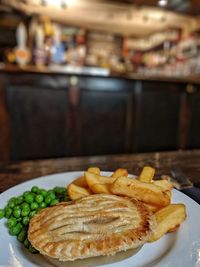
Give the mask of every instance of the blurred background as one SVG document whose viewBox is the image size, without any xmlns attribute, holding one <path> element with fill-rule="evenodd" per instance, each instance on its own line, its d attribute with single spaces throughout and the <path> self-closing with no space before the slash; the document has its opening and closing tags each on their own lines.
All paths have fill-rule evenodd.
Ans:
<svg viewBox="0 0 200 267">
<path fill-rule="evenodd" d="M 89 0 L 0 0 L 0 162 L 61 157 L 118 154 L 200 148 L 200 0 L 194 0 Z"/>
</svg>

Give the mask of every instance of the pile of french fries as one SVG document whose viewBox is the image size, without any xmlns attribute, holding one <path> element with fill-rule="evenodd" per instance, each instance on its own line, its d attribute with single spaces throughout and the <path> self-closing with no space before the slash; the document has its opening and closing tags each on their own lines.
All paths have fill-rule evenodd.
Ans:
<svg viewBox="0 0 200 267">
<path fill-rule="evenodd" d="M 157 223 L 157 226 L 149 241 L 150 242 L 158 240 L 166 233 L 176 231 L 180 225 L 186 218 L 186 209 L 184 204 L 171 204 L 171 194 L 173 187 L 171 183 L 167 180 L 153 180 L 155 172 L 155 169 L 149 166 L 145 166 L 138 177 L 129 179 L 127 169 L 118 168 L 111 176 L 102 176 L 98 167 L 90 167 L 84 174 L 85 175 L 78 178 L 68 185 L 67 189 L 69 197 L 74 200 L 93 194 L 112 194 L 134 198 L 144 203 L 155 215 Z"/>
</svg>

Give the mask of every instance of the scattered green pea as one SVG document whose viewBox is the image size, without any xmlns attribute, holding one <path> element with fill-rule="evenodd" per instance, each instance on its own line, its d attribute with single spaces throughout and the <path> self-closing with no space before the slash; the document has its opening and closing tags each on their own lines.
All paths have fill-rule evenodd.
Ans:
<svg viewBox="0 0 200 267">
<path fill-rule="evenodd" d="M 5 211 L 5 216 L 7 219 L 11 217 L 10 216 L 12 215 L 13 210 L 10 208 L 6 208 Z"/>
<path fill-rule="evenodd" d="M 30 253 L 35 254 L 39 252 L 31 245 L 29 245 L 28 250 L 29 248 L 29 252 L 32 252 Z"/>
<path fill-rule="evenodd" d="M 19 196 L 16 200 L 15 204 L 16 202 L 16 205 L 18 205 L 22 204 L 24 199 L 23 196 Z"/>
<path fill-rule="evenodd" d="M 39 204 L 39 207 L 43 208 L 42 209 L 47 207 L 47 204 L 44 202 L 43 202 Z"/>
<path fill-rule="evenodd" d="M 22 229 L 22 227 L 21 223 L 17 223 L 14 227 L 10 228 L 9 233 L 12 235 L 17 236 L 19 234 Z"/>
<path fill-rule="evenodd" d="M 15 218 L 20 218 L 21 214 L 21 209 L 20 208 L 16 208 L 15 210 L 14 208 L 13 215 Z"/>
<path fill-rule="evenodd" d="M 40 189 L 42 190 L 39 190 L 39 193 L 44 197 L 46 197 L 47 193 L 48 192 L 44 189 Z"/>
<path fill-rule="evenodd" d="M 39 187 L 38 186 L 34 186 L 31 188 L 31 192 L 36 193 L 37 194 L 39 190 Z"/>
<path fill-rule="evenodd" d="M 29 204 L 25 202 L 23 202 L 20 207 L 22 208 L 20 209 L 29 209 Z"/>
<path fill-rule="evenodd" d="M 44 197 L 40 194 L 38 195 L 36 195 L 35 200 L 38 204 L 39 203 L 43 202 Z"/>
<path fill-rule="evenodd" d="M 10 228 L 14 227 L 17 223 L 17 219 L 13 217 L 12 217 L 8 219 L 6 224 L 8 228 Z"/>
<path fill-rule="evenodd" d="M 15 201 L 9 201 L 7 207 L 8 205 L 8 207 L 13 209 L 15 206 Z"/>
<path fill-rule="evenodd" d="M 32 210 L 36 210 L 38 207 L 39 206 L 37 202 L 34 202 L 30 204 L 31 211 Z"/>
<path fill-rule="evenodd" d="M 31 193 L 30 193 L 26 194 L 26 196 L 24 198 L 26 202 L 30 204 L 30 203 L 34 202 L 34 195 Z"/>
<path fill-rule="evenodd" d="M 23 194 L 24 199 L 26 195 L 32 192 L 28 191 L 25 191 Z"/>
<path fill-rule="evenodd" d="M 29 213 L 29 217 L 30 219 L 36 214 L 36 210 L 34 210 Z"/>
<path fill-rule="evenodd" d="M 48 194 L 45 198 L 45 202 L 48 206 L 52 200 L 50 196 Z"/>
<path fill-rule="evenodd" d="M 21 215 L 24 217 L 28 216 L 30 212 L 30 208 L 29 207 L 27 208 L 28 207 L 24 208 L 21 210 Z"/>
<path fill-rule="evenodd" d="M 23 243 L 24 241 L 27 237 L 27 229 L 22 229 L 20 233 L 18 234 L 17 238 L 19 241 Z"/>
<path fill-rule="evenodd" d="M 29 240 L 26 238 L 23 243 L 26 248 L 29 248 L 30 244 Z"/>
<path fill-rule="evenodd" d="M 56 199 L 54 199 L 50 202 L 50 206 L 53 206 L 59 203 L 60 202 Z"/>
<path fill-rule="evenodd" d="M 27 216 L 22 219 L 22 224 L 26 226 L 29 224 L 29 216 L 28 218 Z"/>
</svg>

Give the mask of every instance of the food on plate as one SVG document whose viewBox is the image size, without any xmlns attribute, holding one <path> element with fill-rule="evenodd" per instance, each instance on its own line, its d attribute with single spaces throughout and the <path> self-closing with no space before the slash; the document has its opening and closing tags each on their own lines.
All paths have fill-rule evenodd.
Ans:
<svg viewBox="0 0 200 267">
<path fill-rule="evenodd" d="M 141 182 L 145 182 L 149 183 L 151 182 L 153 178 L 155 173 L 155 169 L 149 166 L 145 166 L 142 170 L 142 171 L 139 176 L 138 178 Z"/>
<path fill-rule="evenodd" d="M 89 169 L 83 175 L 85 183 L 84 187 L 91 190 L 90 194 L 111 194 L 126 197 L 133 198 L 141 202 L 148 208 L 150 212 L 154 213 L 157 217 L 158 227 L 157 232 L 152 236 L 151 241 L 156 240 L 166 233 L 175 231 L 178 229 L 178 225 L 185 220 L 186 216 L 186 212 L 184 204 L 171 204 L 171 199 L 173 186 L 171 182 L 167 180 L 154 180 L 155 169 L 149 166 L 145 166 L 137 177 L 128 177 L 128 170 L 120 168 L 113 172 L 112 176 L 104 176 L 100 174 L 100 169 L 96 172 Z M 178 216 L 182 211 L 182 215 L 176 220 L 174 220 L 174 217 Z M 160 220 L 160 213 L 163 214 L 162 220 Z M 165 229 L 163 232 L 159 229 Z M 68 185 L 68 193 L 70 191 Z"/>
<path fill-rule="evenodd" d="M 151 242 L 155 241 L 159 239 L 165 234 L 168 232 L 172 232 L 178 229 L 179 225 L 186 219 L 186 209 L 184 204 L 172 204 L 168 206 L 161 209 L 155 213 L 157 224 L 157 226 L 153 234 L 149 240 Z"/>
<path fill-rule="evenodd" d="M 162 207 L 166 206 L 170 204 L 170 195 L 165 192 L 167 191 L 163 191 L 162 188 L 152 183 L 148 183 L 139 181 L 140 180 L 124 177 L 119 177 L 112 185 L 111 183 L 110 189 L 113 194 L 131 197 L 133 197 L 148 204 L 156 205 L 157 206 Z"/>
<path fill-rule="evenodd" d="M 74 184 L 78 186 L 83 187 L 87 189 L 88 189 L 88 185 L 86 181 L 85 176 L 80 176 L 82 177 L 79 177 L 73 181 L 73 185 Z M 87 171 L 91 173 L 98 174 L 100 174 L 100 169 L 96 167 L 89 167 Z"/>
<path fill-rule="evenodd" d="M 72 183 L 68 186 L 68 194 L 71 200 L 75 200 L 81 198 L 85 196 L 91 195 L 91 191 L 88 187 L 88 189 L 83 187 L 78 186 Z"/>
<path fill-rule="evenodd" d="M 6 224 L 9 230 L 9 234 L 17 237 L 17 240 L 21 242 L 31 253 L 37 253 L 37 250 L 32 246 L 27 238 L 27 234 L 29 222 L 31 218 L 41 210 L 49 206 L 53 206 L 60 202 L 68 199 L 66 192 L 66 188 L 60 187 L 56 187 L 51 190 L 47 190 L 36 186 L 33 186 L 30 191 L 26 191 L 21 195 L 14 197 L 10 198 L 5 208 L 0 211 L 1 218 L 5 217 L 7 219 Z"/>
<path fill-rule="evenodd" d="M 113 172 L 112 177 L 117 178 L 123 176 L 128 176 L 128 171 L 127 170 L 122 168 L 119 168 Z"/>
<path fill-rule="evenodd" d="M 166 191 L 170 191 L 170 193 L 173 188 L 173 186 L 171 182 L 167 180 L 156 180 L 152 182 L 154 183 L 153 184 L 158 186 L 162 188 L 162 190 Z"/>
<path fill-rule="evenodd" d="M 61 203 L 55 206 L 49 207 L 43 210 L 32 218 L 29 225 L 28 238 L 32 245 L 42 254 L 60 261 L 74 261 L 78 259 L 84 259 L 92 257 L 114 255 L 119 252 L 139 247 L 148 241 L 154 230 L 156 225 L 155 217 L 144 204 L 137 200 L 113 195 L 101 194 L 96 194 L 87 196 L 75 201 Z"/>
</svg>

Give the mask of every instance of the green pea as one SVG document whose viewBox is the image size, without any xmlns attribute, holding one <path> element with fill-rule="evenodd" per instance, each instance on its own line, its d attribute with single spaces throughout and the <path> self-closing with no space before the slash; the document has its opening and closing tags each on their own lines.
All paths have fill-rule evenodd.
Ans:
<svg viewBox="0 0 200 267">
<path fill-rule="evenodd" d="M 55 190 L 51 189 L 47 191 L 47 195 L 48 194 L 54 193 L 54 191 Z"/>
<path fill-rule="evenodd" d="M 34 210 L 29 213 L 29 217 L 30 219 L 36 214 L 36 210 Z"/>
<path fill-rule="evenodd" d="M 21 215 L 24 217 L 28 216 L 30 212 L 30 208 L 29 207 L 27 208 L 28 207 L 24 208 L 21 210 Z"/>
<path fill-rule="evenodd" d="M 21 214 L 21 209 L 20 208 L 16 208 L 15 210 L 14 208 L 13 215 L 15 218 L 20 218 Z"/>
<path fill-rule="evenodd" d="M 26 195 L 32 193 L 29 191 L 25 191 L 23 194 L 24 199 Z"/>
<path fill-rule="evenodd" d="M 5 211 L 5 216 L 6 218 L 10 218 L 11 215 L 13 211 L 11 208 L 6 208 Z"/>
<path fill-rule="evenodd" d="M 22 204 L 24 199 L 23 196 L 19 196 L 16 200 L 15 204 L 16 202 L 16 205 L 18 205 Z"/>
<path fill-rule="evenodd" d="M 32 252 L 30 253 L 35 254 L 39 252 L 31 245 L 29 245 L 28 250 L 29 248 L 29 252 Z"/>
<path fill-rule="evenodd" d="M 5 216 L 5 212 L 4 209 L 0 209 L 0 219 L 1 219 Z"/>
<path fill-rule="evenodd" d="M 43 203 L 40 203 L 39 207 L 43 208 L 42 209 L 47 207 L 47 204 L 45 202 L 41 202 Z"/>
<path fill-rule="evenodd" d="M 40 194 L 36 196 L 35 199 L 36 202 L 39 203 L 43 202 L 44 198 L 44 197 Z"/>
<path fill-rule="evenodd" d="M 22 219 L 22 224 L 26 226 L 29 224 L 29 216 L 28 218 L 27 216 Z"/>
<path fill-rule="evenodd" d="M 26 238 L 23 243 L 26 248 L 29 248 L 30 244 L 29 240 Z"/>
<path fill-rule="evenodd" d="M 37 194 L 39 190 L 39 187 L 38 186 L 34 186 L 31 188 L 31 192 L 36 193 Z"/>
<path fill-rule="evenodd" d="M 38 192 L 44 197 L 46 197 L 47 193 L 48 192 L 44 189 L 42 189 Z"/>
<path fill-rule="evenodd" d="M 10 235 L 14 235 L 14 236 L 19 234 L 22 229 L 22 227 L 21 223 L 17 223 L 17 225 L 16 225 L 9 230 Z"/>
<path fill-rule="evenodd" d="M 9 199 L 9 203 L 11 201 L 15 202 L 17 198 L 15 197 L 13 197 Z"/>
<path fill-rule="evenodd" d="M 12 217 L 8 219 L 6 225 L 7 223 L 7 227 L 10 228 L 14 227 L 17 223 L 17 219 L 13 217 Z"/>
<path fill-rule="evenodd" d="M 9 201 L 8 203 L 8 207 L 13 209 L 15 206 L 15 202 L 13 201 Z"/>
<path fill-rule="evenodd" d="M 20 209 L 30 209 L 29 204 L 25 202 L 23 202 L 20 207 L 22 208 Z"/>
<path fill-rule="evenodd" d="M 66 192 L 66 188 L 64 187 L 55 187 L 54 190 L 55 193 L 58 194 L 64 194 Z"/>
<path fill-rule="evenodd" d="M 30 204 L 30 203 L 34 202 L 34 195 L 32 193 L 28 193 L 24 198 L 26 202 Z"/>
<path fill-rule="evenodd" d="M 27 237 L 27 230 L 23 229 L 22 229 L 20 233 L 18 234 L 17 239 L 21 242 L 23 243 Z"/>
<path fill-rule="evenodd" d="M 30 206 L 31 210 L 36 210 L 38 207 L 39 206 L 37 202 L 33 202 L 33 204 L 32 202 Z"/>
<path fill-rule="evenodd" d="M 45 202 L 48 206 L 52 200 L 50 196 L 48 194 L 45 198 Z"/>
<path fill-rule="evenodd" d="M 59 203 L 60 202 L 56 199 L 55 199 L 50 202 L 50 206 L 53 206 Z"/>
</svg>

